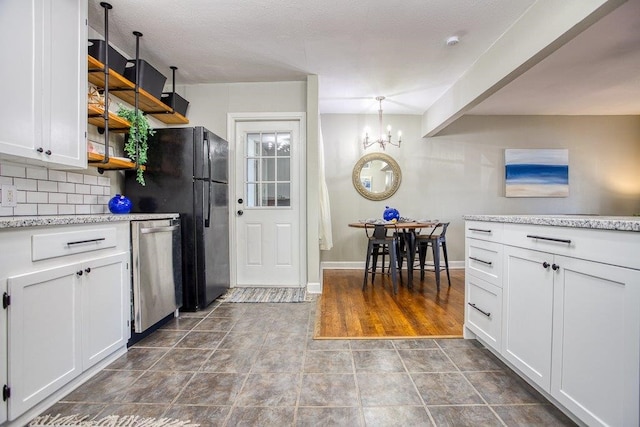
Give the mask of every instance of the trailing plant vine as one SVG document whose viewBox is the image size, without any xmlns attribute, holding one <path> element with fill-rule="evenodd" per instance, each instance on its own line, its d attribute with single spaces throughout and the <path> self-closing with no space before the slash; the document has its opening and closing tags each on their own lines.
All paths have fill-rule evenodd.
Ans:
<svg viewBox="0 0 640 427">
<path fill-rule="evenodd" d="M 148 136 L 152 136 L 156 133 L 151 127 L 146 117 L 140 109 L 136 114 L 135 110 L 127 108 L 120 104 L 117 113 L 118 116 L 123 118 L 130 122 L 130 127 L 128 136 L 124 146 L 124 151 L 129 158 L 140 166 L 145 165 L 147 161 L 148 141 Z M 144 186 L 145 184 L 144 175 L 144 171 L 142 167 L 138 167 L 136 174 L 136 181 Z"/>
</svg>

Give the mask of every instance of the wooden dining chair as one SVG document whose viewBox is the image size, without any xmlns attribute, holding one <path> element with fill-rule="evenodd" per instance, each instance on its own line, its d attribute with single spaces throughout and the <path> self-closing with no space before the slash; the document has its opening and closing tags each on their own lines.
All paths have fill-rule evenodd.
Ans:
<svg viewBox="0 0 640 427">
<path fill-rule="evenodd" d="M 388 229 L 384 225 L 378 224 L 371 224 L 365 223 L 365 230 L 368 240 L 367 252 L 365 266 L 365 271 L 362 289 L 363 291 L 367 288 L 368 274 L 371 273 L 371 281 L 373 286 L 377 269 L 378 256 L 388 254 L 390 259 L 390 271 L 393 287 L 394 294 L 397 294 L 398 290 L 397 253 L 397 241 L 395 232 L 390 235 L 387 234 Z M 384 273 L 384 261 L 381 268 Z"/>
<path fill-rule="evenodd" d="M 446 243 L 446 233 L 449 223 L 438 223 L 429 234 L 418 234 L 416 237 L 416 248 L 418 255 L 420 270 L 421 280 L 424 280 L 426 257 L 429 246 L 432 248 L 433 260 L 436 282 L 437 290 L 440 291 L 440 273 L 441 269 L 440 262 L 440 251 L 441 247 L 444 258 L 445 266 L 449 288 L 451 285 L 447 252 Z"/>
</svg>

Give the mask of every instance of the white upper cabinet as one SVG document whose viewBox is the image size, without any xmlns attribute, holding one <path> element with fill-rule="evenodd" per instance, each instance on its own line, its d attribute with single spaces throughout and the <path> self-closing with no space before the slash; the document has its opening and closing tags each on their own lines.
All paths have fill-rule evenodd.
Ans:
<svg viewBox="0 0 640 427">
<path fill-rule="evenodd" d="M 0 157 L 11 160 L 64 168 L 86 168 L 86 128 L 87 64 L 86 60 L 87 42 L 87 0 L 1 0 L 0 5 L 0 49 L 3 59 L 3 65 L 0 69 L 0 140 Z"/>
</svg>

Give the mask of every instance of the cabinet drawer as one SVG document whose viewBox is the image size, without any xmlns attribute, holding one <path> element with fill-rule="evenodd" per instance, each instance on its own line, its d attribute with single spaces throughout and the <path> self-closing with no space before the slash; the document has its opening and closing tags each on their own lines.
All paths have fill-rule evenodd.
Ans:
<svg viewBox="0 0 640 427">
<path fill-rule="evenodd" d="M 504 244 L 549 253 L 578 258 L 636 269 L 640 269 L 640 258 L 635 255 L 640 241 L 640 233 L 636 232 L 550 226 L 523 224 L 504 224 Z"/>
<path fill-rule="evenodd" d="M 53 233 L 44 233 L 32 235 L 32 261 L 35 261 L 92 251 L 115 247 L 117 240 L 117 232 L 115 227 L 99 227 L 99 228 L 75 231 L 69 231 Z"/>
<path fill-rule="evenodd" d="M 501 242 L 503 233 L 503 223 L 491 222 L 469 221 L 465 221 L 465 237 L 495 242 Z"/>
<path fill-rule="evenodd" d="M 466 285 L 465 326 L 474 333 L 486 344 L 498 351 L 501 349 L 502 313 L 502 289 L 488 283 L 472 276 L 467 276 Z"/>
<path fill-rule="evenodd" d="M 475 239 L 466 238 L 466 266 L 465 273 L 482 279 L 499 287 L 502 287 L 502 244 Z"/>
</svg>

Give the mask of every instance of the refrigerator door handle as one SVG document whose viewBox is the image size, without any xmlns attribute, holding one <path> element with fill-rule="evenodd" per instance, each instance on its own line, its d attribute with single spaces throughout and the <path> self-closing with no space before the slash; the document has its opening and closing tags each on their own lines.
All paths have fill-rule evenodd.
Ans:
<svg viewBox="0 0 640 427">
<path fill-rule="evenodd" d="M 205 139 L 207 146 L 207 151 L 208 173 L 208 187 L 207 210 L 207 215 L 204 226 L 207 228 L 210 226 L 211 210 L 211 194 L 212 184 L 211 179 L 212 175 L 211 148 L 210 137 L 209 139 L 205 132 Z"/>
</svg>

